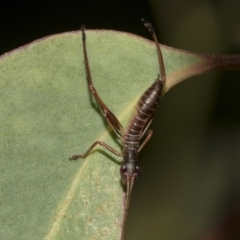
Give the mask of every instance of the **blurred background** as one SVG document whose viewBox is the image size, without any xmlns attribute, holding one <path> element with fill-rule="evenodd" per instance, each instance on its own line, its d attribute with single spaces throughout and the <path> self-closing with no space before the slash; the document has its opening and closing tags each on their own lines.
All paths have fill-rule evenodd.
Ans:
<svg viewBox="0 0 240 240">
<path fill-rule="evenodd" d="M 163 98 L 154 121 L 151 127 L 154 131 L 153 137 L 141 153 L 140 158 L 140 164 L 143 170 L 135 185 L 131 205 L 126 240 L 192 240 L 240 240 L 240 107 L 240 71 L 227 71 L 207 74 L 187 80 L 173 88 Z M 121 0 L 78 1 L 74 0 L 62 1 L 15 1 L 0 1 L 0 55 L 42 37 L 68 31 L 78 30 L 83 22 L 90 29 L 110 29 L 129 32 L 151 39 L 151 37 L 139 20 L 143 17 L 153 23 L 161 43 L 177 48 L 199 53 L 220 54 L 238 54 L 240 50 L 240 2 L 235 0 L 176 1 L 170 0 L 151 1 L 137 0 Z"/>
</svg>

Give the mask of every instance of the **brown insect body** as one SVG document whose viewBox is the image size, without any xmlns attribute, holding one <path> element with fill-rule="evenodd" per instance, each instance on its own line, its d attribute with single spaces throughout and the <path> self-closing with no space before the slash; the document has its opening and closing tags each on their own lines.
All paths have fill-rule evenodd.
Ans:
<svg viewBox="0 0 240 240">
<path fill-rule="evenodd" d="M 140 168 L 137 164 L 138 160 L 138 154 L 144 145 L 142 146 L 140 145 L 140 141 L 144 135 L 154 116 L 156 110 L 160 101 L 161 94 L 164 84 L 164 82 L 158 79 L 142 94 L 142 95 L 138 101 L 133 112 L 132 116 L 126 129 L 122 139 L 123 147 L 122 154 L 123 152 L 123 161 L 120 169 L 121 177 L 123 184 L 132 188 L 135 178 L 140 174 Z M 129 208 L 130 194 L 127 189 L 126 207 Z M 152 130 L 148 133 L 152 135 Z"/>
<path fill-rule="evenodd" d="M 138 101 L 136 105 L 131 118 L 127 127 L 126 128 L 125 133 L 126 131 L 125 136 L 129 135 L 130 136 L 139 137 L 141 138 L 148 123 L 153 117 L 156 110 L 160 101 L 161 92 L 164 85 L 162 81 L 158 79 L 156 79 L 154 83 L 144 92 Z"/>
<path fill-rule="evenodd" d="M 156 80 L 142 95 L 138 101 L 136 105 L 122 139 L 123 147 L 122 153 L 123 159 L 120 170 L 122 182 L 126 187 L 125 215 L 124 217 L 125 219 L 123 222 L 123 228 L 125 228 L 126 221 L 131 197 L 132 188 L 135 180 L 139 174 L 141 170 L 138 164 L 138 154 L 139 152 L 150 138 L 152 135 L 151 129 L 148 134 L 146 139 L 147 141 L 140 145 L 140 141 L 151 123 L 160 100 L 161 93 L 164 86 L 164 82 L 156 78 Z"/>
<path fill-rule="evenodd" d="M 133 185 L 136 178 L 140 172 L 140 168 L 138 165 L 138 155 L 141 150 L 149 140 L 154 132 L 148 129 L 153 119 L 156 110 L 160 101 L 161 93 L 165 83 L 166 77 L 162 56 L 156 36 L 151 24 L 146 21 L 147 20 L 142 19 L 145 25 L 152 34 L 154 39 L 158 55 L 160 73 L 155 81 L 141 96 L 136 105 L 127 127 L 124 129 L 114 114 L 112 113 L 101 99 L 93 85 L 87 54 L 85 28 L 86 27 L 82 26 L 82 33 L 84 57 L 87 79 L 90 91 L 95 98 L 105 118 L 116 134 L 121 140 L 123 148 L 120 153 L 105 143 L 100 141 L 94 142 L 87 150 L 84 154 L 71 156 L 70 160 L 76 160 L 79 158 L 85 158 L 94 147 L 99 144 L 114 154 L 123 158 L 120 170 L 122 183 L 126 187 L 125 208 L 125 212 L 123 222 L 121 238 L 123 240 L 124 238 L 126 223 L 131 195 Z M 141 143 L 141 140 L 144 136 L 145 138 Z M 161 80 L 159 79 L 161 74 Z"/>
</svg>

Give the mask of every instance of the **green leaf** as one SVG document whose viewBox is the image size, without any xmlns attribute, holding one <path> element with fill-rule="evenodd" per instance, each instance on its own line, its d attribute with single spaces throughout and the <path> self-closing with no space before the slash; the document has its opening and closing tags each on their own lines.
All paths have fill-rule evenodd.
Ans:
<svg viewBox="0 0 240 240">
<path fill-rule="evenodd" d="M 121 160 L 101 148 L 97 148 L 91 152 L 87 158 L 76 161 L 69 161 L 68 158 L 75 154 L 82 153 L 96 140 L 103 141 L 120 151 L 120 146 L 117 140 L 110 132 L 87 88 L 82 50 L 81 36 L 79 32 L 75 32 L 51 36 L 40 40 L 4 55 L 0 59 L 0 86 L 1 152 L 0 161 L 1 167 L 0 190 L 0 239 L 97 239 L 112 240 L 120 238 L 124 194 L 120 183 L 119 164 Z M 151 85 L 159 72 L 156 50 L 153 43 L 142 38 L 129 34 L 110 31 L 86 31 L 88 53 L 92 75 L 95 86 L 103 100 L 116 115 L 121 122 L 125 125 L 133 109 L 136 102 L 144 90 Z M 173 86 L 188 77 L 215 69 L 238 67 L 239 56 L 226 57 L 199 55 L 161 45 L 167 74 L 166 92 Z"/>
</svg>

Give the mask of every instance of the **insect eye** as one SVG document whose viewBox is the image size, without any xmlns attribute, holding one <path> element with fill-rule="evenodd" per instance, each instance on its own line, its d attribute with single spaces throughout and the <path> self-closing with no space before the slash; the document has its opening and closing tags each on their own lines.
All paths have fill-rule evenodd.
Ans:
<svg viewBox="0 0 240 240">
<path fill-rule="evenodd" d="M 122 174 L 126 172 L 126 166 L 124 165 L 122 165 L 120 169 L 120 173 Z"/>
<path fill-rule="evenodd" d="M 136 166 L 135 171 L 138 175 L 141 171 L 141 167 L 140 166 Z"/>
</svg>

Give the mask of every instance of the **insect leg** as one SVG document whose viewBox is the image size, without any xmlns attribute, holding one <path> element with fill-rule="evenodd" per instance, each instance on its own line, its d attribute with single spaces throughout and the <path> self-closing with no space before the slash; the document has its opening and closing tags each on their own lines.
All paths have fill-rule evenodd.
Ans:
<svg viewBox="0 0 240 240">
<path fill-rule="evenodd" d="M 153 115 L 148 121 L 148 122 L 143 131 L 141 137 L 142 138 L 145 134 L 151 124 L 153 120 Z"/>
<path fill-rule="evenodd" d="M 139 153 L 142 149 L 150 139 L 152 137 L 153 133 L 153 131 L 152 130 L 148 130 L 146 133 L 146 137 L 142 143 L 138 150 Z"/>
<path fill-rule="evenodd" d="M 116 117 L 108 108 L 101 99 L 96 90 L 93 84 L 91 74 L 90 68 L 88 60 L 86 44 L 86 35 L 84 29 L 85 31 L 85 26 L 82 26 L 81 31 L 82 29 L 82 37 L 83 45 L 84 57 L 86 72 L 88 84 L 90 90 L 92 94 L 96 100 L 102 111 L 103 115 L 118 137 L 121 137 L 123 134 L 123 128 L 121 124 Z"/>
<path fill-rule="evenodd" d="M 161 81 L 165 82 L 166 80 L 166 76 L 164 64 L 162 55 L 159 45 L 157 37 L 153 28 L 151 24 L 151 23 L 148 22 L 144 19 L 142 19 L 142 23 L 143 21 L 145 28 L 146 26 L 152 35 L 157 49 L 157 51 L 159 64 L 159 68 L 161 77 Z"/>
<path fill-rule="evenodd" d="M 88 154 L 96 145 L 100 145 L 105 148 L 109 151 L 116 155 L 121 157 L 122 155 L 122 153 L 117 152 L 117 151 L 105 143 L 101 141 L 97 141 L 95 142 L 88 148 L 86 152 L 80 155 L 75 155 L 68 159 L 71 160 L 77 160 L 79 158 L 85 158 Z"/>
</svg>

